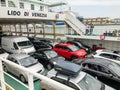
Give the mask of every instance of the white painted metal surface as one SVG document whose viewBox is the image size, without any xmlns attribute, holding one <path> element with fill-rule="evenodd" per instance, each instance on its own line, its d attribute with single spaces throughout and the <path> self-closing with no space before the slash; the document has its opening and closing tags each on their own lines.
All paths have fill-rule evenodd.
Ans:
<svg viewBox="0 0 120 90">
<path fill-rule="evenodd" d="M 3 61 L 11 65 L 14 65 L 15 67 L 20 69 L 24 71 L 22 72 L 27 72 L 28 74 L 29 79 L 28 80 L 29 84 L 28 89 L 30 90 L 34 90 L 33 80 L 33 76 L 34 76 L 40 79 L 40 80 L 44 80 L 48 86 L 48 84 L 53 84 L 51 85 L 55 86 L 59 88 L 59 90 L 75 90 L 67 86 L 65 86 L 65 85 L 60 83 L 48 78 L 48 77 L 42 75 L 37 73 L 32 73 L 34 72 L 30 71 L 24 67 L 22 66 L 20 66 L 8 60 L 1 58 L 0 59 L 0 75 L 1 75 L 0 79 L 4 82 L 4 76 L 3 72 L 4 74 L 2 66 L 2 61 Z M 5 84 L 1 82 L 2 84 L 1 83 L 2 89 L 2 90 L 6 90 L 5 85 Z"/>
</svg>

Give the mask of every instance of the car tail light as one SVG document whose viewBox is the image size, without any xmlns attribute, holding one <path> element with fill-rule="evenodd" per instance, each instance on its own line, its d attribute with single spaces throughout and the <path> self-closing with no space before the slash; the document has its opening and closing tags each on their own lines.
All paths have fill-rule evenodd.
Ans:
<svg viewBox="0 0 120 90">
<path fill-rule="evenodd" d="M 94 58 L 94 55 L 92 55 L 91 58 Z"/>
</svg>

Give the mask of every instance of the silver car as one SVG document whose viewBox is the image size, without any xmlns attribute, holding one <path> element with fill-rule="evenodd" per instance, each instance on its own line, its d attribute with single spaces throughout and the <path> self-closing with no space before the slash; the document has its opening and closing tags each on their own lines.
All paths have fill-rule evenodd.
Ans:
<svg viewBox="0 0 120 90">
<path fill-rule="evenodd" d="M 68 62 L 63 61 L 59 63 L 62 65 L 60 65 L 55 69 L 50 70 L 47 74 L 47 78 L 48 77 L 58 82 L 63 84 L 76 90 L 116 90 L 102 83 L 94 78 L 90 75 L 86 73 L 79 70 L 80 69 L 82 68 L 80 66 L 70 62 Z M 41 90 L 61 90 L 56 86 L 51 85 L 53 84 L 49 85 L 46 85 L 46 82 L 42 80 L 41 83 Z M 67 90 L 66 88 L 65 90 Z M 59 70 L 56 70 L 57 69 Z"/>
<path fill-rule="evenodd" d="M 36 73 L 41 73 L 41 75 L 44 71 L 44 69 L 43 65 L 38 62 L 39 61 L 30 56 L 26 54 L 12 54 L 10 55 L 9 55 L 7 59 L 15 63 L 25 67 L 30 70 Z M 14 75 L 18 77 L 19 77 L 22 82 L 27 82 L 28 80 L 27 73 L 22 71 L 14 66 L 10 65 L 6 63 L 4 63 L 4 71 L 9 72 Z M 36 79 L 35 77 L 34 80 Z"/>
</svg>

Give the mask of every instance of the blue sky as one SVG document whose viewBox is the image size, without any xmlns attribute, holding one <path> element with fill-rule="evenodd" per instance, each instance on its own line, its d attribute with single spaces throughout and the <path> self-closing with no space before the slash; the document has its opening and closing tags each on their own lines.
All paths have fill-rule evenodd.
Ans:
<svg viewBox="0 0 120 90">
<path fill-rule="evenodd" d="M 116 18 L 120 18 L 120 0 L 65 0 L 68 2 L 69 6 L 71 6 L 72 11 L 74 11 L 78 13 L 80 14 L 78 15 L 89 18 L 90 16 L 90 18 L 93 17 L 105 17 Z"/>
</svg>

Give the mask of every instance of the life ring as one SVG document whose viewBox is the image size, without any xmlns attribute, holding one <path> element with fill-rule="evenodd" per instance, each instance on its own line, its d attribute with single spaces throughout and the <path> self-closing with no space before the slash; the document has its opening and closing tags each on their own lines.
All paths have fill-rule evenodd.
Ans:
<svg viewBox="0 0 120 90">
<path fill-rule="evenodd" d="M 105 40 L 105 35 L 100 35 L 100 40 Z"/>
</svg>

